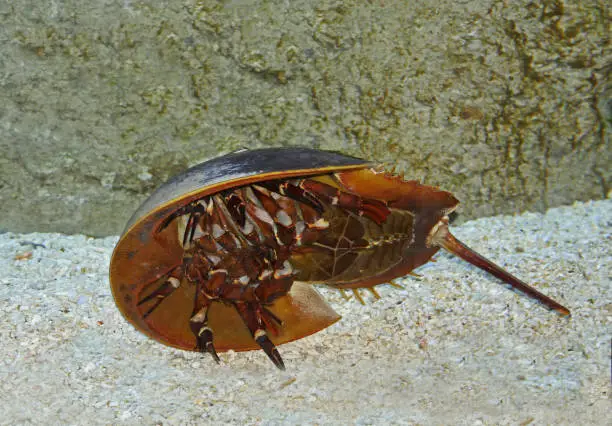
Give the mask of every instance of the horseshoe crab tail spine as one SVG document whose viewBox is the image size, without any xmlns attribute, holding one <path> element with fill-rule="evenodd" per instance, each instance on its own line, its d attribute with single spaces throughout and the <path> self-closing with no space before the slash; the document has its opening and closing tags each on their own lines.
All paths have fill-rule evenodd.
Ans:
<svg viewBox="0 0 612 426">
<path fill-rule="evenodd" d="M 521 280 L 499 266 L 477 253 L 453 236 L 448 230 L 446 224 L 442 224 L 433 237 L 431 242 L 442 247 L 448 251 L 481 269 L 493 275 L 509 285 L 511 290 L 522 294 L 535 300 L 549 309 L 553 310 L 563 316 L 571 316 L 569 309 L 560 304 L 549 297 L 541 293 Z"/>
</svg>

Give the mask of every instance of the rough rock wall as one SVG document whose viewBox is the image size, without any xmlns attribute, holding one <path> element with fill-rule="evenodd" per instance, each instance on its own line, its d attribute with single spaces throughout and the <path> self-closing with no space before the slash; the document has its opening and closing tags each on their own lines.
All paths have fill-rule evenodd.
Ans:
<svg viewBox="0 0 612 426">
<path fill-rule="evenodd" d="M 393 164 L 408 176 L 453 191 L 462 201 L 461 218 L 531 210 L 608 196 L 611 170 L 609 130 L 612 119 L 609 78 L 612 61 L 609 34 L 610 11 L 605 1 L 382 1 L 227 1 L 189 0 L 174 1 L 22 0 L 0 4 L 0 229 L 16 231 L 54 231 L 100 235 L 119 233 L 133 210 L 152 189 L 175 173 L 210 157 L 242 147 L 300 145 L 329 149 Z"/>
</svg>

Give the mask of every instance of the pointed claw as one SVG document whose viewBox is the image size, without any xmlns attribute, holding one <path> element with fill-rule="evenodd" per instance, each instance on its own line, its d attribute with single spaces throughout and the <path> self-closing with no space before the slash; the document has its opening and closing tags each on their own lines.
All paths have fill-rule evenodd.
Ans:
<svg viewBox="0 0 612 426">
<path fill-rule="evenodd" d="M 259 330 L 255 339 L 258 344 L 264 351 L 277 368 L 284 371 L 285 367 L 284 363 L 278 351 L 275 346 L 270 340 L 263 330 Z"/>
<path fill-rule="evenodd" d="M 220 359 L 217 354 L 212 343 L 207 348 L 207 352 L 210 353 L 213 358 L 217 364 L 220 364 Z"/>
<path fill-rule="evenodd" d="M 213 331 L 208 325 L 208 307 L 207 305 L 198 310 L 194 309 L 194 313 L 190 320 L 190 327 L 196 338 L 196 347 L 198 351 L 210 353 L 216 363 L 219 364 L 220 360 L 214 347 L 213 342 Z"/>
<path fill-rule="evenodd" d="M 213 358 L 217 364 L 220 364 L 220 359 L 218 356 L 213 344 L 213 334 L 211 329 L 207 327 L 203 327 L 199 332 L 197 341 L 198 349 L 202 352 L 208 352 Z"/>
<path fill-rule="evenodd" d="M 263 313 L 263 307 L 258 303 L 235 303 L 234 305 L 239 314 L 242 318 L 245 324 L 251 333 L 255 341 L 273 362 L 278 369 L 285 370 L 285 365 L 278 351 L 275 346 L 269 338 L 266 329 L 266 324 L 262 316 L 267 315 Z"/>
</svg>

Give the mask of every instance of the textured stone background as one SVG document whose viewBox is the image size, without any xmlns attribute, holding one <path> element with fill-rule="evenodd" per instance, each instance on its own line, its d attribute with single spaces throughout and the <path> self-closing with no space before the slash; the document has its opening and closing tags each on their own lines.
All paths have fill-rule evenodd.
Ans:
<svg viewBox="0 0 612 426">
<path fill-rule="evenodd" d="M 609 128 L 611 112 L 609 77 L 612 56 L 608 38 L 610 12 L 605 1 L 450 1 L 412 2 L 383 0 L 325 1 L 178 1 L 22 0 L 0 3 L 0 228 L 17 232 L 38 230 L 103 235 L 119 233 L 132 211 L 151 190 L 172 175 L 207 158 L 241 147 L 296 145 L 319 147 L 395 164 L 409 176 L 453 191 L 462 201 L 462 218 L 545 208 L 608 195 L 611 175 Z"/>
</svg>

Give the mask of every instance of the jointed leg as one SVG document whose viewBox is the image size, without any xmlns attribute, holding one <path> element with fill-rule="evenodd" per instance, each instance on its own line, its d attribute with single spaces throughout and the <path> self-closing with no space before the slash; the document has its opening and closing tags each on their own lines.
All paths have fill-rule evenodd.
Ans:
<svg viewBox="0 0 612 426">
<path fill-rule="evenodd" d="M 380 225 L 384 221 L 390 213 L 388 208 L 384 202 L 378 200 L 363 198 L 318 181 L 307 179 L 301 181 L 300 186 L 305 192 L 332 205 L 348 210 L 356 214 L 365 216 Z"/>
<path fill-rule="evenodd" d="M 255 340 L 276 366 L 278 368 L 285 371 L 285 367 L 282 359 L 278 351 L 275 346 L 268 337 L 267 333 L 266 322 L 264 319 L 263 307 L 257 302 L 235 302 L 234 305 Z"/>
<path fill-rule="evenodd" d="M 259 182 L 258 185 L 292 199 L 305 204 L 315 209 L 318 213 L 322 213 L 324 211 L 324 207 L 317 198 L 302 188 L 286 181 L 265 181 L 263 182 Z"/>
<path fill-rule="evenodd" d="M 181 283 L 180 279 L 171 274 L 176 271 L 176 268 L 169 273 L 168 273 L 162 283 L 152 292 L 138 301 L 137 305 L 141 307 L 151 301 L 155 301 L 151 305 L 142 315 L 145 319 L 162 303 L 165 298 L 169 296 L 179 287 Z"/>
<path fill-rule="evenodd" d="M 192 241 L 194 234 L 200 218 L 207 212 L 203 204 L 206 204 L 206 200 L 198 200 L 180 208 L 166 218 L 159 227 L 158 232 L 163 231 L 172 221 L 181 216 L 189 214 L 187 225 L 183 237 L 183 246 Z"/>
<path fill-rule="evenodd" d="M 213 345 L 213 334 L 212 330 L 208 325 L 208 311 L 210 307 L 210 302 L 207 302 L 206 304 L 194 313 L 190 320 L 190 327 L 196 338 L 197 349 L 201 352 L 206 352 L 210 353 L 214 360 L 219 364 L 220 360 Z"/>
</svg>

